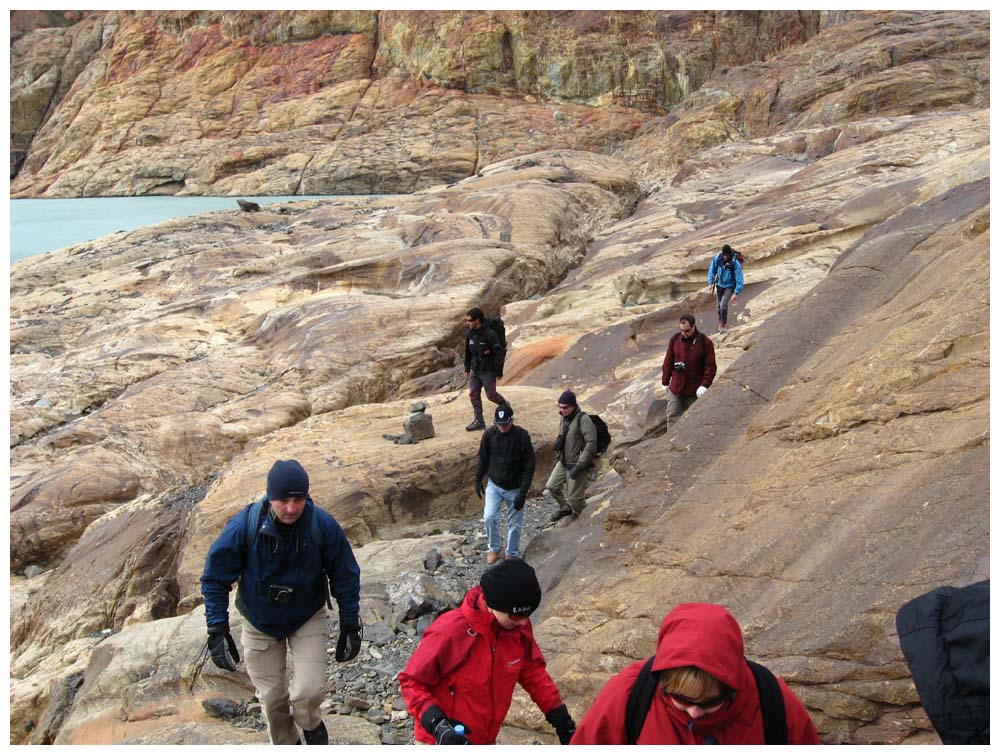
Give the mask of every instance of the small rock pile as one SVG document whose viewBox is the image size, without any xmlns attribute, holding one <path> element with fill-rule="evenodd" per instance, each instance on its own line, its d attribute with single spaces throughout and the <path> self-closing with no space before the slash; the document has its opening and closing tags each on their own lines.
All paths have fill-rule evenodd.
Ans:
<svg viewBox="0 0 1000 755">
<path fill-rule="evenodd" d="M 439 614 L 457 606 L 468 590 L 477 585 L 486 565 L 486 540 L 482 519 L 466 520 L 450 530 L 463 538 L 453 553 L 443 556 L 431 547 L 424 561 L 425 573 L 405 582 L 412 590 L 406 614 L 398 621 L 385 621 L 365 627 L 362 648 L 357 658 L 345 664 L 335 663 L 334 656 L 338 633 L 334 610 L 331 614 L 332 629 L 328 649 L 328 672 L 332 690 L 321 707 L 323 715 L 356 716 L 381 727 L 382 744 L 413 744 L 413 721 L 407 712 L 399 687 L 398 676 L 419 643 L 421 634 Z M 534 535 L 547 525 L 557 506 L 551 498 L 545 496 L 527 500 L 519 549 L 523 552 Z M 258 702 L 251 700 L 232 721 L 234 725 L 258 729 L 265 728 Z M 506 537 L 506 515 L 501 517 L 501 536 Z"/>
</svg>

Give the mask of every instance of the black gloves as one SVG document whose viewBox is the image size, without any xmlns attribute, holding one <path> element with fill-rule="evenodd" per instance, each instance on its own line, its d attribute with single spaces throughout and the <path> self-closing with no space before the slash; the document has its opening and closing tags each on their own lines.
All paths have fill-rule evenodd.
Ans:
<svg viewBox="0 0 1000 755">
<path fill-rule="evenodd" d="M 467 733 L 468 729 L 460 721 L 448 719 L 441 708 L 435 705 L 431 705 L 425 710 L 420 719 L 421 724 L 425 730 L 435 738 L 436 744 L 441 745 L 467 745 L 472 743 L 462 734 L 456 732 L 455 727 L 462 726 Z"/>
<path fill-rule="evenodd" d="M 241 660 L 234 640 L 229 630 L 228 622 L 208 626 L 208 648 L 214 664 L 222 670 L 235 671 L 237 665 Z"/>
<path fill-rule="evenodd" d="M 560 745 L 568 745 L 573 736 L 576 731 L 576 724 L 568 712 L 566 705 L 563 704 L 545 714 L 546 719 L 555 729 L 560 741 Z"/>
<path fill-rule="evenodd" d="M 477 477 L 475 481 L 475 489 L 477 496 L 481 499 L 483 498 L 484 490 L 481 477 Z"/>
<path fill-rule="evenodd" d="M 342 622 L 336 650 L 335 657 L 337 662 L 346 662 L 355 658 L 361 650 L 361 628 L 360 624 L 349 624 Z"/>
<path fill-rule="evenodd" d="M 516 495 L 514 502 L 514 508 L 518 511 L 522 510 L 525 504 L 526 500 L 526 493 L 522 491 Z"/>
<path fill-rule="evenodd" d="M 583 468 L 579 464 L 575 464 L 570 470 L 568 474 L 571 480 L 575 480 L 583 473 Z"/>
</svg>

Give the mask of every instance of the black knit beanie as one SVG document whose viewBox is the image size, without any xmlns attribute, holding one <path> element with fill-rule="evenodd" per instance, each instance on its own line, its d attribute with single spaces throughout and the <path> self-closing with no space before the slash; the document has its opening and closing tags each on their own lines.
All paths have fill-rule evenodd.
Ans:
<svg viewBox="0 0 1000 755">
<path fill-rule="evenodd" d="M 480 583 L 486 604 L 490 608 L 511 614 L 526 615 L 537 609 L 541 600 L 541 589 L 533 568 L 521 559 L 508 559 L 484 571 Z"/>
<path fill-rule="evenodd" d="M 572 406 L 577 406 L 577 399 L 575 393 L 569 390 L 565 390 L 560 396 L 557 403 Z"/>
<path fill-rule="evenodd" d="M 267 478 L 267 494 L 268 500 L 278 500 L 290 497 L 308 497 L 309 481 L 307 473 L 299 462 L 295 460 L 279 460 L 272 466 Z"/>
</svg>

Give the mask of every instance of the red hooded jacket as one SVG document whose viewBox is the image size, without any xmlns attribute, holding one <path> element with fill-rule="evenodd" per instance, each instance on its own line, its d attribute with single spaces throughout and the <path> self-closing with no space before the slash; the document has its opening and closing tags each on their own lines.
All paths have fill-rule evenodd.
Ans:
<svg viewBox="0 0 1000 755">
<path fill-rule="evenodd" d="M 734 703 L 698 719 L 692 719 L 686 712 L 675 707 L 658 688 L 636 744 L 703 744 L 705 736 L 711 734 L 721 745 L 764 744 L 763 722 L 755 679 L 745 661 L 742 633 L 734 617 L 723 607 L 711 604 L 680 604 L 666 616 L 660 628 L 653 671 L 696 665 L 736 691 Z M 626 744 L 625 713 L 630 691 L 645 661 L 639 661 L 627 667 L 606 684 L 579 725 L 571 744 Z M 789 744 L 820 744 L 816 729 L 805 708 L 784 683 L 778 679 L 785 705 Z"/>
<path fill-rule="evenodd" d="M 420 717 L 429 706 L 438 705 L 450 719 L 461 721 L 467 728 L 466 737 L 474 744 L 493 744 L 512 701 L 515 684 L 520 683 L 544 714 L 563 704 L 562 699 L 546 668 L 545 660 L 533 636 L 530 623 L 511 630 L 502 629 L 481 600 L 482 588 L 478 586 L 469 591 L 460 607 L 443 614 L 426 629 L 418 647 L 399 676 L 401 690 L 408 710 L 415 720 L 414 739 L 434 745 L 435 739 L 421 726 Z"/>
</svg>

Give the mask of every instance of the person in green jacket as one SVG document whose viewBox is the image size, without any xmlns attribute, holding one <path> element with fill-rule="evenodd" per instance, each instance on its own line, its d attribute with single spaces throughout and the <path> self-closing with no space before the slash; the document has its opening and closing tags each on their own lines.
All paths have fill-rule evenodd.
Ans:
<svg viewBox="0 0 1000 755">
<path fill-rule="evenodd" d="M 567 516 L 578 516 L 585 506 L 585 489 L 589 478 L 588 471 L 597 453 L 597 430 L 589 415 L 580 409 L 574 392 L 566 390 L 558 398 L 558 410 L 561 417 L 560 433 L 556 442 L 556 463 L 546 484 L 546 489 L 558 503 L 558 509 L 551 519 L 552 524 Z"/>
</svg>

